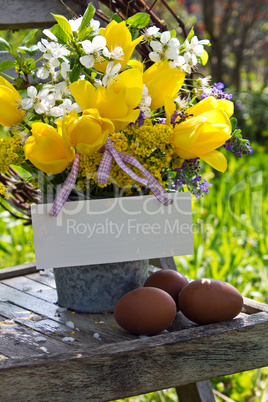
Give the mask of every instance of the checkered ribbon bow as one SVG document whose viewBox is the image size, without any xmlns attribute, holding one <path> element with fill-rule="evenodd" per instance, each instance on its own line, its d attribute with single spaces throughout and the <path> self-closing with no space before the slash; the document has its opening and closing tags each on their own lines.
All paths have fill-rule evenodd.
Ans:
<svg viewBox="0 0 268 402">
<path fill-rule="evenodd" d="M 167 192 L 151 174 L 130 154 L 120 152 L 115 149 L 111 141 L 108 138 L 105 144 L 105 150 L 97 174 L 97 183 L 107 183 L 109 177 L 112 161 L 114 159 L 120 167 L 123 170 L 132 178 L 136 181 L 140 182 L 141 184 L 150 188 L 152 192 L 159 202 L 165 205 L 172 203 L 172 199 L 167 196 Z M 80 155 L 77 151 L 72 168 L 61 189 L 54 200 L 53 205 L 48 215 L 57 216 L 68 198 L 75 184 L 79 168 L 79 159 Z M 139 169 L 146 178 L 143 178 L 134 173 L 130 168 L 125 165 L 125 162 Z"/>
<path fill-rule="evenodd" d="M 98 171 L 97 176 L 97 183 L 107 183 L 109 176 L 113 158 L 122 170 L 126 172 L 130 177 L 139 182 L 144 186 L 148 186 L 158 201 L 164 205 L 168 205 L 172 203 L 172 199 L 167 196 L 167 192 L 159 183 L 156 178 L 151 175 L 132 155 L 125 153 L 120 152 L 115 149 L 111 141 L 108 138 L 105 144 L 105 151 L 102 158 Z M 143 178 L 134 173 L 130 168 L 125 165 L 125 162 L 139 169 L 146 178 Z"/>
<path fill-rule="evenodd" d="M 53 205 L 50 211 L 49 210 L 49 215 L 53 216 L 57 216 L 58 215 L 69 196 L 75 184 L 79 168 L 79 159 L 80 155 L 79 152 L 77 152 L 74 160 L 72 168 L 61 189 L 54 200 Z"/>
</svg>

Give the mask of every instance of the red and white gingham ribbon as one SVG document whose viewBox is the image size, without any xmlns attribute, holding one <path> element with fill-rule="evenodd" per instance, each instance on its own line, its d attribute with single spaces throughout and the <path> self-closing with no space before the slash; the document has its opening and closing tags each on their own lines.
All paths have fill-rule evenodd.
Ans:
<svg viewBox="0 0 268 402">
<path fill-rule="evenodd" d="M 143 186 L 148 186 L 158 201 L 164 205 L 168 205 L 172 203 L 172 199 L 167 196 L 167 192 L 160 184 L 155 177 L 150 174 L 132 155 L 125 153 L 120 152 L 115 149 L 111 141 L 108 138 L 105 144 L 105 151 L 102 158 L 98 171 L 97 176 L 97 182 L 106 184 L 108 180 L 113 157 L 117 163 L 123 171 L 124 171 L 132 178 L 136 181 L 140 182 Z M 146 178 L 143 178 L 134 173 L 130 168 L 125 165 L 125 162 L 139 169 Z"/>
</svg>

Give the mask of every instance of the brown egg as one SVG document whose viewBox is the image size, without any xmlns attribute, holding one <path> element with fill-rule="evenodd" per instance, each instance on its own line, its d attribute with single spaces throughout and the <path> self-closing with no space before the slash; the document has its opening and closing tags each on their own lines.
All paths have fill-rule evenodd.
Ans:
<svg viewBox="0 0 268 402">
<path fill-rule="evenodd" d="M 148 277 L 144 284 L 145 287 L 149 286 L 150 287 L 154 287 L 159 288 L 169 293 L 174 300 L 177 305 L 177 308 L 179 308 L 178 303 L 178 296 L 183 287 L 188 284 L 188 280 L 180 273 L 176 271 L 169 269 L 162 269 L 156 272 L 155 272 Z"/>
<path fill-rule="evenodd" d="M 228 283 L 214 279 L 199 279 L 189 283 L 188 285 L 184 287 L 179 296 L 179 301 L 181 312 L 190 320 L 199 324 L 208 324 L 232 319 L 241 312 L 243 301 L 243 297 L 237 289 Z"/>
<path fill-rule="evenodd" d="M 114 317 L 119 326 L 132 333 L 140 335 L 151 335 L 159 333 L 168 327 L 174 320 L 176 313 L 176 304 L 170 295 L 163 290 L 151 287 L 143 287 L 131 291 L 123 296 L 116 305 L 114 311 Z"/>
</svg>

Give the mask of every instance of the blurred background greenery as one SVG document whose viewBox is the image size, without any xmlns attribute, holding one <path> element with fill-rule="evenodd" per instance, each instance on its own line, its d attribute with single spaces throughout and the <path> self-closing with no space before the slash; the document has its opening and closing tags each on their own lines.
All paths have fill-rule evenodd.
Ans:
<svg viewBox="0 0 268 402">
<path fill-rule="evenodd" d="M 176 257 L 177 266 L 179 271 L 191 278 L 210 277 L 226 281 L 237 287 L 244 296 L 268 303 L 268 200 L 267 181 L 268 169 L 267 146 L 268 129 L 267 125 L 268 103 L 267 37 L 268 23 L 266 19 L 268 9 L 267 0 L 246 0 L 242 2 L 233 0 L 168 0 L 168 8 L 165 0 L 147 1 L 151 4 L 160 18 L 166 21 L 169 29 L 177 29 L 178 35 L 182 35 L 175 16 L 179 16 L 184 23 L 188 33 L 193 25 L 199 39 L 208 38 L 213 46 L 207 49 L 210 54 L 209 63 L 201 70 L 201 74 L 212 76 L 212 82 L 224 82 L 228 93 L 232 93 L 235 104 L 235 114 L 244 137 L 250 140 L 254 151 L 253 155 L 239 159 L 227 152 L 228 168 L 226 174 L 219 174 L 206 167 L 205 175 L 213 184 L 209 193 L 199 201 L 193 199 L 193 212 L 195 255 Z M 23 221 L 15 219 L 0 204 L 0 268 L 31 262 L 35 260 L 32 230 L 31 226 L 24 226 Z M 268 368 L 250 371 L 212 380 L 217 401 L 258 402 L 268 402 Z M 176 391 L 172 389 L 126 399 L 130 402 L 147 401 L 177 401 Z M 25 35 L 24 31 L 1 31 L 0 36 L 17 45 Z M 41 31 L 37 34 L 41 37 Z"/>
</svg>

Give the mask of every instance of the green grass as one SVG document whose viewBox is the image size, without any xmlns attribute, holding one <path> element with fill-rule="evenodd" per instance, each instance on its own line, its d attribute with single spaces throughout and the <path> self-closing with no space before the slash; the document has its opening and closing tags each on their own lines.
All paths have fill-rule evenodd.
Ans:
<svg viewBox="0 0 268 402">
<path fill-rule="evenodd" d="M 268 303 L 268 193 L 267 189 L 268 177 L 268 161 L 267 154 L 256 148 L 253 155 L 238 159 L 228 153 L 229 164 L 227 172 L 213 177 L 214 173 L 209 168 L 206 173 L 207 177 L 214 184 L 210 191 L 201 201 L 193 201 L 193 220 L 195 252 L 193 256 L 184 256 L 176 257 L 177 269 L 185 275 L 194 279 L 202 277 L 209 277 L 224 280 L 234 285 L 245 296 Z M 24 263 L 34 261 L 34 252 L 32 232 L 31 227 L 26 227 L 12 219 L 4 210 L 0 215 L 0 267 L 6 267 Z M 224 394 L 236 402 L 267 402 L 268 398 L 266 391 L 268 387 L 268 368 L 237 374 L 213 380 L 213 387 L 220 393 Z M 141 396 L 125 399 L 125 402 L 141 402 L 150 401 L 169 402 L 177 400 L 175 390 L 166 390 Z M 217 396 L 219 402 L 225 401 L 221 397 Z"/>
</svg>

